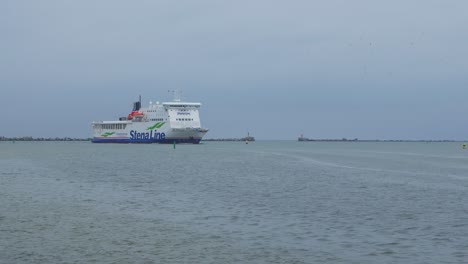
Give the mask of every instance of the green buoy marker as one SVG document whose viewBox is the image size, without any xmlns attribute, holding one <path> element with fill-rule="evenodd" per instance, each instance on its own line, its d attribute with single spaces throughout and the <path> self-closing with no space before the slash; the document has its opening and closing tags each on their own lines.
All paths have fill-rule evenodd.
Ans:
<svg viewBox="0 0 468 264">
<path fill-rule="evenodd" d="M 173 149 L 176 149 L 176 141 L 174 139 L 173 144 Z"/>
</svg>

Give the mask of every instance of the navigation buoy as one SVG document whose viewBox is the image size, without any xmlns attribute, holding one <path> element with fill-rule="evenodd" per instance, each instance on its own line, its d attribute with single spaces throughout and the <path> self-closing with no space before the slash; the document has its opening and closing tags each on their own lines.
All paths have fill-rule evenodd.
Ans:
<svg viewBox="0 0 468 264">
<path fill-rule="evenodd" d="M 466 149 L 466 144 L 465 142 L 462 146 L 463 149 Z"/>
<path fill-rule="evenodd" d="M 173 149 L 176 149 L 176 141 L 174 139 L 173 144 Z"/>
</svg>

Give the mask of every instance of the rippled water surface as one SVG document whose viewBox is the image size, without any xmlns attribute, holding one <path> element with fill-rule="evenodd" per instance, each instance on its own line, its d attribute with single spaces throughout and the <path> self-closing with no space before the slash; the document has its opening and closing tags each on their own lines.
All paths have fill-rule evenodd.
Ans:
<svg viewBox="0 0 468 264">
<path fill-rule="evenodd" d="M 463 151 L 460 143 L 441 143 L 265 142 L 258 141 L 247 145 L 240 142 L 209 142 L 198 145 L 152 145 L 125 145 L 78 143 L 0 142 L 0 263 L 468 263 L 468 151 Z"/>
</svg>

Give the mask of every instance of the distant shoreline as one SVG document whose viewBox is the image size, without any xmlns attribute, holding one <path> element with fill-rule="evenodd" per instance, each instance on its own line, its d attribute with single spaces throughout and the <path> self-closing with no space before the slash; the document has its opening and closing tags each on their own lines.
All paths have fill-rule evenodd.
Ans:
<svg viewBox="0 0 468 264">
<path fill-rule="evenodd" d="M 310 139 L 312 138 L 299 137 L 296 141 L 303 142 L 462 142 L 466 140 L 436 140 L 432 139 L 424 140 L 423 139 L 417 140 L 409 140 L 393 139 L 389 140 L 377 139 L 356 139 L 358 138 L 350 139 L 345 138 L 339 139 Z"/>
<path fill-rule="evenodd" d="M 467 140 L 352 140 L 332 139 L 311 139 L 309 140 L 299 140 L 299 142 L 464 142 Z"/>
<path fill-rule="evenodd" d="M 25 137 L 16 137 L 12 138 L 8 137 L 0 137 L 0 141 L 45 141 L 91 141 L 91 138 L 77 138 L 64 137 L 62 138 L 58 137 L 50 138 L 52 137 L 47 138 L 39 137 L 41 138 Z"/>
<path fill-rule="evenodd" d="M 256 138 L 248 136 L 250 137 L 238 138 L 224 138 L 208 139 L 203 139 L 200 141 L 255 141 L 255 139 Z"/>
<path fill-rule="evenodd" d="M 397 140 L 399 139 L 391 140 L 385 140 L 373 139 L 369 140 L 363 139 L 318 139 L 301 138 L 294 140 L 279 140 L 282 141 L 288 141 L 311 142 L 464 142 L 468 141 L 468 140 Z M 59 137 L 52 137 L 46 138 L 42 137 L 38 138 L 30 137 L 0 137 L 0 142 L 5 141 L 5 142 L 9 141 L 42 142 L 47 142 L 64 141 L 68 142 L 75 141 L 91 141 L 91 138 L 81 138 Z M 253 137 L 245 137 L 243 138 L 216 138 L 202 139 L 201 142 L 238 142 L 247 141 L 252 142 L 257 140 Z"/>
<path fill-rule="evenodd" d="M 299 140 L 300 143 L 301 142 L 463 142 L 468 141 L 468 140 L 380 140 L 376 139 L 372 140 L 363 140 L 355 139 L 351 140 L 345 139 L 309 139 L 305 140 Z M 211 142 L 209 141 L 220 142 L 227 142 L 246 141 L 245 138 L 235 139 L 237 138 L 219 138 L 215 139 L 202 139 L 202 141 L 206 141 Z M 295 141 L 297 142 L 298 140 L 270 140 L 273 141 Z M 269 140 L 259 140 L 262 141 L 271 141 Z M 248 140 L 251 141 L 255 141 L 253 140 Z"/>
</svg>

